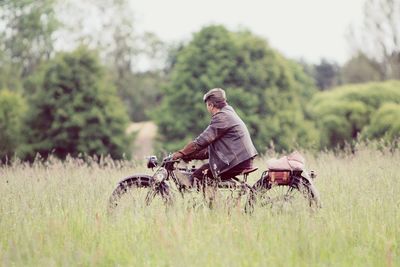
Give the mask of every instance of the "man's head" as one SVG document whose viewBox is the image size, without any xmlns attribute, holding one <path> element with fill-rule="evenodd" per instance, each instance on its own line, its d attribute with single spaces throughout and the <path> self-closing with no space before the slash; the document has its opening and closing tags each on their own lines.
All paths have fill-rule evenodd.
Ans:
<svg viewBox="0 0 400 267">
<path fill-rule="evenodd" d="M 215 109 L 219 110 L 223 108 L 223 107 L 227 105 L 226 99 L 226 95 L 224 90 L 220 88 L 216 88 L 209 90 L 203 97 L 203 101 L 205 102 L 210 113 L 212 113 L 212 110 L 216 110 Z"/>
</svg>

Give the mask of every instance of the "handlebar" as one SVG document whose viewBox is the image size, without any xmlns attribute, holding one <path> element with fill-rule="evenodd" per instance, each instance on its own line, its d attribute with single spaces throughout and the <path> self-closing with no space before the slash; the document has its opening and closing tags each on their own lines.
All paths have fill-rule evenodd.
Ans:
<svg viewBox="0 0 400 267">
<path fill-rule="evenodd" d="M 172 155 L 170 155 L 166 157 L 163 159 L 164 164 L 165 163 L 180 162 L 180 159 L 173 160 L 172 157 Z"/>
<path fill-rule="evenodd" d="M 170 155 L 168 156 L 163 159 L 162 166 L 164 166 L 168 169 L 173 169 L 174 164 L 180 162 L 180 159 L 173 160 L 172 157 L 172 155 Z"/>
<path fill-rule="evenodd" d="M 170 154 L 162 160 L 161 165 L 158 164 L 156 156 L 150 156 L 146 158 L 148 159 L 147 166 L 148 168 L 152 168 L 152 169 L 158 166 L 167 168 L 168 169 L 174 169 L 174 164 L 180 162 L 180 159 L 175 159 L 177 160 L 172 159 L 172 155 Z"/>
<path fill-rule="evenodd" d="M 175 163 L 180 162 L 180 159 L 175 160 L 169 159 L 164 159 L 163 162 L 166 163 Z"/>
</svg>

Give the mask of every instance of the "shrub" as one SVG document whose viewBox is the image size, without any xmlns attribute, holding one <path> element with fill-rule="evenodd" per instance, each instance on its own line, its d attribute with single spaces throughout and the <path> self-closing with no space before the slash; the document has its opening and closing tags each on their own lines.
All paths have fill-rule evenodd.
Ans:
<svg viewBox="0 0 400 267">
<path fill-rule="evenodd" d="M 382 139 L 387 142 L 391 143 L 391 142 L 399 140 L 400 136 L 400 104 L 386 103 L 371 117 L 371 122 L 368 126 L 363 129 L 362 135 L 364 138 L 371 139 Z"/>
<path fill-rule="evenodd" d="M 371 138 L 383 137 L 385 128 L 379 129 L 380 127 L 384 127 L 383 122 L 378 122 L 380 117 L 388 120 L 388 118 L 395 118 L 396 112 L 392 105 L 386 106 L 382 111 L 377 111 L 388 103 L 400 104 L 400 81 L 387 81 L 385 82 L 380 82 L 361 84 L 348 85 L 336 88 L 330 91 L 316 94 L 313 98 L 309 106 L 309 111 L 317 126 L 321 132 L 321 146 L 330 148 L 338 146 L 343 147 L 346 143 L 350 143 L 360 135 L 365 130 L 365 136 Z M 386 121 L 386 126 L 390 122 Z"/>
</svg>

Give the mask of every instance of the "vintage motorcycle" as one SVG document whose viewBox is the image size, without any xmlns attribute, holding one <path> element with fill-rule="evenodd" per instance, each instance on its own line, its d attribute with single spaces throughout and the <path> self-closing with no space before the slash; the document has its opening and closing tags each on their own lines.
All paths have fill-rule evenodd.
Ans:
<svg viewBox="0 0 400 267">
<path fill-rule="evenodd" d="M 235 191 L 235 197 L 231 198 L 234 202 L 239 203 L 244 197 L 244 210 L 247 212 L 252 212 L 259 207 L 281 208 L 285 206 L 289 206 L 299 208 L 309 207 L 314 209 L 321 207 L 319 194 L 314 184 L 315 172 L 308 173 L 305 169 L 304 158 L 297 152 L 295 152 L 279 159 L 272 159 L 267 162 L 267 169 L 263 171 L 260 178 L 252 185 L 247 181 L 249 174 L 255 172 L 258 168 L 247 169 L 237 176 L 222 180 L 220 179 L 209 179 L 205 174 L 204 179 L 200 180 L 192 178 L 191 174 L 196 170 L 195 166 L 187 167 L 179 166 L 180 160 L 173 160 L 171 155 L 164 158 L 160 165 L 152 175 L 142 174 L 136 174 L 128 177 L 118 182 L 117 186 L 112 193 L 109 200 L 109 211 L 112 212 L 119 204 L 123 196 L 129 194 L 133 197 L 141 191 L 144 206 L 149 206 L 156 198 L 161 199 L 165 205 L 173 205 L 176 191 L 184 198 L 186 194 L 194 192 L 201 193 L 211 206 L 214 198 L 207 196 L 207 192 L 227 191 L 233 194 Z M 157 157 L 150 156 L 147 163 L 147 167 L 153 169 L 158 166 Z"/>
</svg>

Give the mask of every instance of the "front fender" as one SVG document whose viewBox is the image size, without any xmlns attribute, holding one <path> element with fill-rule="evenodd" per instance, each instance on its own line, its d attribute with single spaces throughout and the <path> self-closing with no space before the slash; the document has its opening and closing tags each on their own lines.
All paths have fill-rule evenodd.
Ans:
<svg viewBox="0 0 400 267">
<path fill-rule="evenodd" d="M 128 188 L 132 186 L 147 187 L 153 187 L 153 186 L 161 189 L 161 192 L 165 192 L 169 193 L 169 187 L 165 181 L 159 182 L 152 176 L 144 174 L 137 174 L 125 178 L 118 182 L 117 187 Z"/>
<path fill-rule="evenodd" d="M 130 176 L 123 179 L 118 182 L 117 185 L 120 186 L 124 185 L 126 186 L 130 186 L 135 184 L 146 185 L 148 186 L 154 183 L 154 179 L 152 176 L 145 174 L 137 174 Z"/>
</svg>

